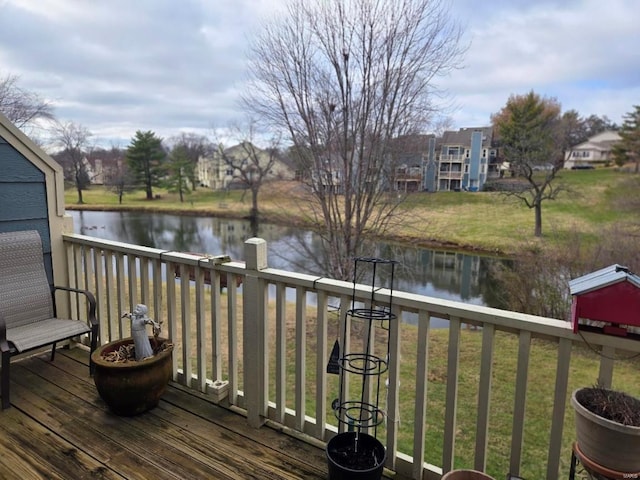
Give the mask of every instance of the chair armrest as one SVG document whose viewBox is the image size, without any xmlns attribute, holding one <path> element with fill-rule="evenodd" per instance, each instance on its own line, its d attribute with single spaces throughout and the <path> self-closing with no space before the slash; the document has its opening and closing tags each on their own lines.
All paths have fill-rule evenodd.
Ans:
<svg viewBox="0 0 640 480">
<path fill-rule="evenodd" d="M 94 327 L 98 326 L 98 321 L 96 317 L 96 300 L 94 295 L 90 291 L 86 290 L 69 287 L 53 286 L 54 290 L 60 290 L 82 294 L 86 296 L 89 303 L 88 310 L 88 318 L 92 326 Z"/>
<path fill-rule="evenodd" d="M 5 352 L 9 352 L 10 350 L 9 345 L 6 338 L 6 322 L 4 317 L 1 312 L 0 315 L 0 351 L 4 353 Z"/>
</svg>

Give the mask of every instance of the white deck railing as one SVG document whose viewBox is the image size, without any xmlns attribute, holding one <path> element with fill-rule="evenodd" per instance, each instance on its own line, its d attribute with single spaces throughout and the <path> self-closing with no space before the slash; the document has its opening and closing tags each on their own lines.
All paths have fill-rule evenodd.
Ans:
<svg viewBox="0 0 640 480">
<path fill-rule="evenodd" d="M 152 318 L 164 320 L 164 330 L 174 343 L 174 380 L 211 395 L 213 400 L 245 414 L 250 424 L 257 427 L 269 421 L 300 437 L 325 442 L 338 430 L 329 405 L 336 394 L 334 376 L 325 373 L 329 352 L 347 316 L 341 305 L 350 305 L 354 291 L 359 302 L 369 302 L 372 292 L 365 286 L 303 274 L 268 268 L 266 242 L 252 238 L 245 243 L 245 262 L 216 263 L 204 257 L 109 241 L 81 235 L 65 235 L 69 272 L 73 284 L 97 292 L 101 343 L 129 335 L 121 314 L 139 303 L 148 304 Z M 456 442 L 464 435 L 475 438 L 471 463 L 463 467 L 484 470 L 490 462 L 492 438 L 499 434 L 510 442 L 510 458 L 497 460 L 515 476 L 520 473 L 523 462 L 533 463 L 537 478 L 556 480 L 569 461 L 566 437 L 572 438 L 573 425 L 565 425 L 573 344 L 587 341 L 592 348 L 601 349 L 598 381 L 611 386 L 616 351 L 640 352 L 640 342 L 590 333 L 578 338 L 566 322 L 394 291 L 393 311 L 402 322 L 390 323 L 390 365 L 385 403 L 388 417 L 384 431 L 388 467 L 414 479 L 439 479 L 442 473 L 452 469 L 457 455 Z M 556 364 L 542 366 L 550 372 L 548 397 L 550 404 L 548 432 L 533 432 L 549 438 L 545 458 L 526 459 L 527 399 L 541 394 L 527 390 L 531 368 L 532 346 L 544 338 L 544 349 L 552 349 Z M 440 367 L 444 414 L 430 414 L 433 366 L 429 359 L 432 318 L 448 320 L 446 363 Z M 503 405 L 491 401 L 498 373 L 494 355 L 498 337 L 511 339 L 514 346 L 513 392 Z M 477 390 L 470 401 L 458 389 L 458 380 L 465 363 L 465 339 L 470 335 L 481 338 L 481 356 L 473 361 L 477 364 Z M 509 432 L 494 432 L 491 426 L 496 411 L 511 418 Z M 473 431 L 459 431 L 459 415 L 471 411 Z M 439 429 L 441 447 L 433 448 L 426 446 L 430 427 Z M 388 305 L 389 290 L 378 290 L 373 301 Z M 223 295 L 219 287 L 222 276 L 227 276 L 228 291 Z M 400 438 L 409 436 L 405 452 L 398 448 Z M 343 349 L 358 338 L 340 338 Z M 205 285 L 205 270 L 210 270 L 212 287 Z M 243 278 L 241 290 L 236 286 L 235 275 Z M 173 279 L 176 266 L 182 271 L 179 279 Z M 482 327 L 468 334 L 464 326 Z M 78 304 L 76 314 L 85 311 Z M 402 342 L 409 334 L 412 342 Z M 189 281 L 190 269 L 195 281 Z"/>
</svg>

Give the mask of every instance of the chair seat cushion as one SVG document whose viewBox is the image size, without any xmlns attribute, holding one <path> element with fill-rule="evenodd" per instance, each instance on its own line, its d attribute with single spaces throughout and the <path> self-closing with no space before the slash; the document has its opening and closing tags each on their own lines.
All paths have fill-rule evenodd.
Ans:
<svg viewBox="0 0 640 480">
<path fill-rule="evenodd" d="M 12 328 L 8 328 L 6 333 L 7 339 L 15 348 L 17 352 L 21 352 L 67 339 L 77 335 L 85 334 L 91 331 L 90 327 L 84 322 L 73 320 L 54 318 L 43 320 Z"/>
</svg>

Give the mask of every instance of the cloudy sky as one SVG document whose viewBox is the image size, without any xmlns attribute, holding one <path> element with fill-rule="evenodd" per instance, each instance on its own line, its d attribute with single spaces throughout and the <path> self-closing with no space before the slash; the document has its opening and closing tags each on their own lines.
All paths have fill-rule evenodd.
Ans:
<svg viewBox="0 0 640 480">
<path fill-rule="evenodd" d="M 247 40 L 260 26 L 261 20 L 272 14 L 284 0 L 0 0 L 0 77 L 9 74 L 20 75 L 20 84 L 53 102 L 58 119 L 78 123 L 89 129 L 102 144 L 126 147 L 136 130 L 152 130 L 165 138 L 183 132 L 208 133 L 240 119 L 237 97 L 243 88 Z M 500 110 L 511 93 L 521 94 L 533 90 L 542 95 L 556 97 L 565 109 L 576 109 L 583 115 L 605 115 L 618 124 L 634 104 L 640 104 L 640 0 L 450 0 L 450 13 L 465 29 L 465 42 L 469 44 L 462 67 L 437 83 L 448 91 L 453 107 L 449 114 L 454 128 L 488 125 L 491 113 Z"/>
</svg>

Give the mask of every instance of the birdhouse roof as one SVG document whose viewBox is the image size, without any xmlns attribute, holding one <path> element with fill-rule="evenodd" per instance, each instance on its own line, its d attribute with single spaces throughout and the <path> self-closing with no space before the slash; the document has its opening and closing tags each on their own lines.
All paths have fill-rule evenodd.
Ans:
<svg viewBox="0 0 640 480">
<path fill-rule="evenodd" d="M 570 281 L 569 283 L 571 295 L 577 295 L 582 294 L 609 286 L 624 281 L 628 281 L 640 289 L 640 276 L 630 272 L 628 268 L 618 264 L 614 264 L 600 270 L 588 274 Z"/>
</svg>

